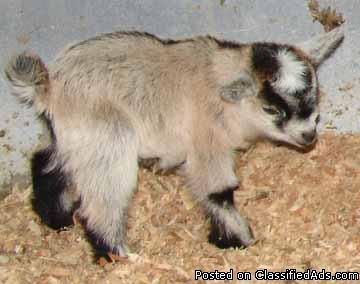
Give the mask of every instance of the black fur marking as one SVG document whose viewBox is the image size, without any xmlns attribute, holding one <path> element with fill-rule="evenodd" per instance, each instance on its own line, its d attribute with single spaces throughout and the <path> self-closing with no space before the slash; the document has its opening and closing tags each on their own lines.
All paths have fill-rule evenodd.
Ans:
<svg viewBox="0 0 360 284">
<path fill-rule="evenodd" d="M 40 85 L 44 83 L 49 77 L 43 72 L 43 69 L 47 70 L 38 57 L 36 58 L 23 52 L 15 57 L 5 69 L 5 75 L 7 79 L 15 86 L 19 86 L 14 77 L 21 80 L 19 81 L 28 81 L 36 85 Z M 42 77 L 39 81 L 39 73 L 42 73 Z"/>
<path fill-rule="evenodd" d="M 49 164 L 54 149 L 52 144 L 49 147 L 34 154 L 31 162 L 33 189 L 33 196 L 32 203 L 33 209 L 40 217 L 43 222 L 53 229 L 59 229 L 68 226 L 73 225 L 72 210 L 68 212 L 63 209 L 60 203 L 61 196 L 68 185 L 68 177 L 61 169 L 57 168 L 51 169 L 50 171 L 46 171 L 46 169 Z"/>
<path fill-rule="evenodd" d="M 309 118 L 314 111 L 317 103 L 317 97 L 311 97 L 306 93 L 310 91 L 310 87 L 309 87 L 302 91 L 294 94 L 287 94 L 288 97 L 293 96 L 297 102 L 296 103 L 296 107 L 290 105 L 278 94 L 275 91 L 272 87 L 269 81 L 265 81 L 261 92 L 261 96 L 264 100 L 266 104 L 273 106 L 281 112 L 283 112 L 287 115 L 277 117 L 276 123 L 279 128 L 283 127 L 284 124 L 294 116 L 300 119 L 305 119 Z"/>
<path fill-rule="evenodd" d="M 265 81 L 263 87 L 263 89 L 261 93 L 262 98 L 265 100 L 266 104 L 274 106 L 280 111 L 285 113 L 287 115 L 278 118 L 277 123 L 278 126 L 280 127 L 287 121 L 292 117 L 294 111 L 293 110 L 283 98 L 274 91 L 269 82 L 270 81 Z"/>
<path fill-rule="evenodd" d="M 225 206 L 233 206 L 234 204 L 234 192 L 237 188 L 237 185 L 236 187 L 232 187 L 228 188 L 221 192 L 217 193 L 213 193 L 209 195 L 209 200 L 217 205 L 222 207 Z"/>
<path fill-rule="evenodd" d="M 297 118 L 302 119 L 307 119 L 313 112 L 315 108 L 315 104 L 317 104 L 318 100 L 317 96 L 317 92 L 314 92 L 315 96 L 311 98 L 311 94 L 310 94 L 312 86 L 312 75 L 308 67 L 305 72 L 302 76 L 302 79 L 305 83 L 306 88 L 304 90 L 298 91 L 293 94 L 289 94 L 289 96 L 292 96 L 296 98 L 298 102 L 298 109 L 296 113 Z"/>
<path fill-rule="evenodd" d="M 233 247 L 236 248 L 243 248 L 246 246 L 242 242 L 237 236 L 233 235 L 229 236 L 225 234 L 225 228 L 223 224 L 217 221 L 216 217 L 210 215 L 211 221 L 211 227 L 210 232 L 208 238 L 209 243 L 211 243 L 222 249 Z M 237 187 L 230 187 L 219 193 L 214 193 L 209 195 L 209 200 L 220 207 L 225 208 L 234 207 L 234 191 L 238 188 Z"/>
<path fill-rule="evenodd" d="M 49 130 L 52 142 L 48 147 L 35 153 L 31 161 L 33 192 L 32 206 L 34 211 L 39 215 L 42 221 L 50 227 L 57 230 L 67 226 L 73 225 L 73 221 L 72 214 L 74 210 L 79 204 L 74 204 L 71 210 L 67 211 L 62 208 L 60 198 L 70 183 L 70 176 L 58 167 L 47 169 L 51 160 L 51 157 L 56 149 L 56 138 L 51 121 L 44 113 L 40 117 L 45 123 Z"/>
<path fill-rule="evenodd" d="M 307 101 L 306 101 L 303 99 L 302 99 L 299 104 L 299 111 L 296 112 L 297 117 L 300 119 L 306 119 L 310 117 L 314 110 L 314 100 L 310 99 Z"/>
<path fill-rule="evenodd" d="M 299 109 L 296 113 L 297 117 L 300 119 L 306 119 L 310 117 L 319 101 L 318 92 L 318 88 L 314 91 L 314 95 L 312 96 L 307 93 L 311 92 L 312 84 L 312 76 L 309 70 L 305 73 L 303 78 L 305 82 L 307 87 L 303 91 L 295 93 L 296 94 L 294 96 L 298 99 L 299 103 Z"/>
<path fill-rule="evenodd" d="M 234 248 L 244 248 L 246 247 L 240 239 L 234 235 L 228 236 L 225 233 L 225 229 L 223 225 L 224 224 L 220 224 L 213 219 L 215 218 L 211 218 L 211 227 L 210 232 L 208 238 L 209 243 L 210 243 L 216 246 L 221 249 L 225 249 L 233 247 Z"/>
<path fill-rule="evenodd" d="M 267 104 L 274 105 L 277 109 L 286 113 L 286 119 L 278 119 L 277 124 L 280 129 L 286 121 L 290 119 L 295 114 L 300 119 L 306 119 L 312 114 L 315 108 L 314 106 L 317 102 L 317 98 L 311 98 L 309 93 L 312 87 L 312 74 L 308 68 L 306 68 L 305 72 L 300 79 L 305 82 L 306 88 L 298 92 L 286 94 L 286 96 L 293 97 L 297 100 L 297 107 L 292 107 L 279 95 L 272 89 L 270 82 L 277 79 L 276 77 L 281 67 L 277 57 L 278 52 L 281 50 L 287 50 L 293 53 L 297 60 L 304 61 L 297 54 L 295 50 L 291 46 L 268 43 L 258 43 L 253 45 L 252 50 L 252 65 L 253 69 L 261 74 L 265 80 L 262 95 Z"/>
<path fill-rule="evenodd" d="M 98 259 L 102 257 L 106 259 L 106 261 L 111 262 L 112 262 L 108 254 L 109 253 L 113 253 L 111 254 L 117 255 L 117 252 L 111 249 L 104 241 L 104 239 L 95 232 L 92 230 L 90 228 L 87 224 L 86 220 L 82 218 L 80 218 L 80 222 L 81 222 L 85 230 L 86 236 L 92 247 L 95 259 Z"/>
<path fill-rule="evenodd" d="M 49 78 L 48 76 L 47 69 L 39 58 L 24 52 L 16 56 L 11 62 L 9 66 L 5 69 L 6 76 L 12 83 L 16 85 L 16 81 L 14 81 L 12 77 L 19 79 L 21 81 L 25 81 L 31 83 L 35 85 L 42 85 L 46 84 Z"/>
<path fill-rule="evenodd" d="M 38 60 L 30 56 L 28 56 L 24 53 L 22 54 L 21 54 L 17 57 L 15 62 L 14 69 L 17 73 L 22 74 L 28 74 L 32 72 L 35 65 L 37 64 Z"/>
<path fill-rule="evenodd" d="M 220 48 L 227 49 L 237 49 L 242 47 L 245 45 L 232 41 L 224 40 L 220 40 L 216 38 L 208 36 L 212 39 L 219 45 Z"/>
<path fill-rule="evenodd" d="M 252 47 L 252 68 L 257 72 L 263 75 L 265 78 L 270 79 L 274 77 L 274 75 L 278 73 L 280 65 L 276 56 L 281 46 L 277 44 L 269 43 L 255 43 Z"/>
</svg>

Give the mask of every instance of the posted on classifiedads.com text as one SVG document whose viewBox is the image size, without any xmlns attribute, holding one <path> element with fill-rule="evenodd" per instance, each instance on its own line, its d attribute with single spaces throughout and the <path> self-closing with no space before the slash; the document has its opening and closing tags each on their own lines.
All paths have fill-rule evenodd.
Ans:
<svg viewBox="0 0 360 284">
<path fill-rule="evenodd" d="M 299 271 L 295 269 L 287 269 L 284 271 L 270 271 L 266 269 L 259 269 L 254 272 L 237 271 L 237 272 L 232 269 L 228 271 L 220 271 L 216 270 L 212 271 L 204 271 L 197 268 L 194 272 L 194 280 L 262 280 L 266 281 L 291 280 L 329 280 L 350 281 L 359 280 L 359 272 L 352 272 L 348 271 L 338 272 L 330 272 L 323 269 L 319 271 L 318 270 L 308 269 L 305 271 Z"/>
</svg>

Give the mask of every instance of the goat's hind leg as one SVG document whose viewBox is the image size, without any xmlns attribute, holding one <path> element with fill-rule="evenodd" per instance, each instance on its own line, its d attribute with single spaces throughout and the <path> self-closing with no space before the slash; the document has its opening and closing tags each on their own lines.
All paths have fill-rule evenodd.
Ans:
<svg viewBox="0 0 360 284">
<path fill-rule="evenodd" d="M 73 123 L 73 128 L 62 135 L 63 140 L 61 145 L 72 145 L 63 152 L 67 154 L 67 166 L 72 172 L 81 200 L 77 215 L 84 227 L 87 236 L 94 250 L 96 259 L 102 257 L 111 262 L 110 255 L 126 256 L 125 240 L 125 217 L 128 204 L 136 187 L 138 166 L 137 157 L 137 141 L 135 133 L 127 116 L 119 110 L 115 109 L 110 105 L 100 105 L 96 114 L 84 113 L 87 117 L 83 121 Z M 72 131 L 76 131 L 78 135 L 71 135 Z"/>
<path fill-rule="evenodd" d="M 53 161 L 55 153 L 55 145 L 54 143 L 42 150 L 35 153 L 31 161 L 32 178 L 33 188 L 33 194 L 32 205 L 34 210 L 40 217 L 43 222 L 53 229 L 60 229 L 74 224 L 72 217 L 76 199 L 71 191 L 71 178 L 69 174 L 65 172 L 62 168 Z"/>
</svg>

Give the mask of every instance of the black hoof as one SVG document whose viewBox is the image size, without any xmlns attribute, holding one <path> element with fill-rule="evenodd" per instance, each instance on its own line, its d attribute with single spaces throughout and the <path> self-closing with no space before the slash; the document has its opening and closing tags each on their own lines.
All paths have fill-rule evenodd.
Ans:
<svg viewBox="0 0 360 284">
<path fill-rule="evenodd" d="M 107 262 L 113 262 L 113 260 L 110 256 L 109 254 L 116 256 L 119 254 L 116 250 L 110 248 L 110 247 L 105 241 L 103 237 L 98 233 L 92 229 L 88 226 L 88 222 L 84 218 L 80 218 L 80 222 L 83 226 L 84 227 L 85 233 L 87 239 L 91 245 L 93 251 L 94 259 L 94 260 L 97 264 L 101 258 Z"/>
<path fill-rule="evenodd" d="M 244 249 L 245 248 L 250 245 L 247 243 L 243 242 L 240 238 L 235 235 L 231 235 L 225 234 L 225 230 L 221 224 L 219 224 L 212 222 L 210 232 L 208 238 L 209 243 L 210 243 L 214 245 L 221 249 L 236 248 Z M 253 235 L 250 228 L 251 237 Z"/>
<path fill-rule="evenodd" d="M 208 239 L 209 243 L 210 243 L 216 246 L 221 249 L 236 248 L 244 249 L 246 246 L 238 237 L 234 236 L 226 236 L 225 234 L 221 234 L 217 231 L 212 230 L 209 235 Z"/>
</svg>

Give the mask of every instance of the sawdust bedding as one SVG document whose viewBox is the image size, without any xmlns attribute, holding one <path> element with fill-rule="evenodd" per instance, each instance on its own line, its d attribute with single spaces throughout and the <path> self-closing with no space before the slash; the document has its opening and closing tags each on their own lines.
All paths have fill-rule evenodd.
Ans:
<svg viewBox="0 0 360 284">
<path fill-rule="evenodd" d="M 249 219 L 258 242 L 250 248 L 243 250 L 220 250 L 206 242 L 209 223 L 204 221 L 202 210 L 191 199 L 189 193 L 176 175 L 161 176 L 144 169 L 139 172 L 139 189 L 134 198 L 134 202 L 129 213 L 128 232 L 128 242 L 131 252 L 128 258 L 116 263 L 108 263 L 104 267 L 94 264 L 90 247 L 79 224 L 67 231 L 55 232 L 42 225 L 30 207 L 31 189 L 21 190 L 15 186 L 11 194 L 0 203 L 0 283 L 171 283 L 194 282 L 194 269 L 206 271 L 233 271 L 253 271 L 263 268 L 273 271 L 282 271 L 289 267 L 301 271 L 311 269 L 333 271 L 360 271 L 360 135 L 339 135 L 324 133 L 312 151 L 301 153 L 295 150 L 266 143 L 258 145 L 244 154 L 239 154 L 237 161 L 238 173 L 242 181 L 242 186 L 236 193 L 236 205 Z M 299 283 L 294 280 L 286 283 Z"/>
</svg>

